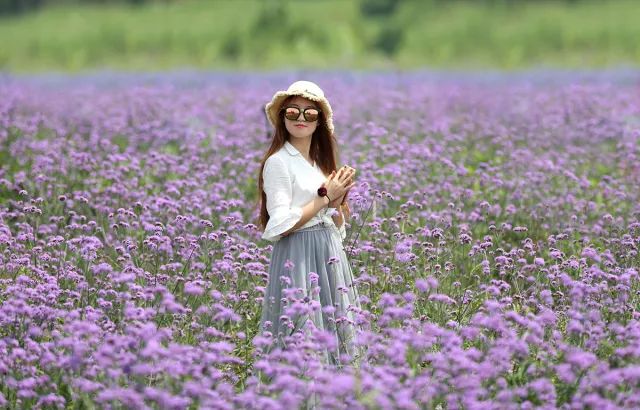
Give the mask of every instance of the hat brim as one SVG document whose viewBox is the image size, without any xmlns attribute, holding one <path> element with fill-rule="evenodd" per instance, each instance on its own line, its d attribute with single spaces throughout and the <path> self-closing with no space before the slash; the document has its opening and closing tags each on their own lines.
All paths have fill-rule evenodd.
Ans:
<svg viewBox="0 0 640 410">
<path fill-rule="evenodd" d="M 332 109 L 327 99 L 323 97 L 318 97 L 317 95 L 305 92 L 303 91 L 299 92 L 278 91 L 274 95 L 271 101 L 265 105 L 265 111 L 270 122 L 274 128 L 277 126 L 278 117 L 278 113 L 284 101 L 291 96 L 300 96 L 306 98 L 319 104 L 324 115 L 328 130 L 332 134 L 334 133 L 334 129 L 332 119 Z"/>
</svg>

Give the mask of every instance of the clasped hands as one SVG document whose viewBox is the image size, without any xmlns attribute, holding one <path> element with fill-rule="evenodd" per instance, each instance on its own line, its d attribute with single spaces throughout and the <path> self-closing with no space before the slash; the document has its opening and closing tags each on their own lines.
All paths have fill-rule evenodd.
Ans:
<svg viewBox="0 0 640 410">
<path fill-rule="evenodd" d="M 336 208 L 342 204 L 347 193 L 355 184 L 354 180 L 355 174 L 355 169 L 345 165 L 337 171 L 333 171 L 322 185 L 327 189 L 327 196 L 329 197 L 330 201 L 328 206 L 332 208 Z"/>
<path fill-rule="evenodd" d="M 328 207 L 337 208 L 342 205 L 346 194 L 355 184 L 354 179 L 355 173 L 355 169 L 345 165 L 337 171 L 333 171 L 322 185 L 327 189 L 327 195 L 330 200 Z M 347 219 L 350 217 L 350 210 L 347 203 L 345 203 L 345 212 Z M 284 237 L 288 236 L 291 232 L 281 235 Z"/>
</svg>

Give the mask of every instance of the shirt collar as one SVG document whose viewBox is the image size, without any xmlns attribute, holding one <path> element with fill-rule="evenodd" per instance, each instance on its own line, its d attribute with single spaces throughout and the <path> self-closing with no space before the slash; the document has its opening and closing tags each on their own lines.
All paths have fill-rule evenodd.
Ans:
<svg viewBox="0 0 640 410">
<path fill-rule="evenodd" d="M 293 156 L 301 154 L 300 153 L 289 141 L 285 141 L 285 147 L 289 154 Z"/>
</svg>

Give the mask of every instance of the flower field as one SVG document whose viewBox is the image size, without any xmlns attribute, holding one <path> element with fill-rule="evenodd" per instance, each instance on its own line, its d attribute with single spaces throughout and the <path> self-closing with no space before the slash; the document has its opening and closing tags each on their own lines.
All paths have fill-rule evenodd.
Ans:
<svg viewBox="0 0 640 410">
<path fill-rule="evenodd" d="M 311 338 L 292 337 L 287 350 L 265 352 L 270 337 L 256 334 L 272 244 L 261 239 L 257 224 L 257 169 L 271 138 L 262 109 L 273 93 L 299 78 L 284 74 L 147 78 L 142 75 L 46 80 L 0 77 L 0 408 L 295 409 L 319 399 L 319 408 L 380 409 L 607 409 L 640 407 L 640 77 L 605 75 L 584 81 L 572 76 L 528 76 L 478 81 L 478 77 L 332 73 L 309 77 L 324 89 L 333 107 L 341 161 L 357 169 L 345 242 L 364 309 L 355 312 L 366 354 L 359 366 L 324 367 L 313 352 L 336 341 L 316 331 Z M 288 291 L 290 314 L 321 307 Z"/>
</svg>

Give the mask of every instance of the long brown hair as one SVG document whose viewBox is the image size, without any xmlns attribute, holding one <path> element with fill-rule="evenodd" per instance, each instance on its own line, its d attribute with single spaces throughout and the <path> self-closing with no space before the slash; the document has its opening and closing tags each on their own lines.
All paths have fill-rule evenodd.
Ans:
<svg viewBox="0 0 640 410">
<path fill-rule="evenodd" d="M 318 165 L 326 176 L 337 170 L 337 162 L 338 156 L 336 138 L 328 129 L 325 120 L 324 113 L 321 111 L 318 121 L 318 125 L 312 136 L 310 148 L 310 156 Z M 258 204 L 260 211 L 257 224 L 263 231 L 266 227 L 269 217 L 266 206 L 266 195 L 263 189 L 263 173 L 264 165 L 267 159 L 283 147 L 289 136 L 286 128 L 282 111 L 278 113 L 278 119 L 270 146 L 261 161 L 258 174 L 258 186 L 259 200 Z M 290 96 L 280 105 L 283 106 L 295 96 Z"/>
</svg>

